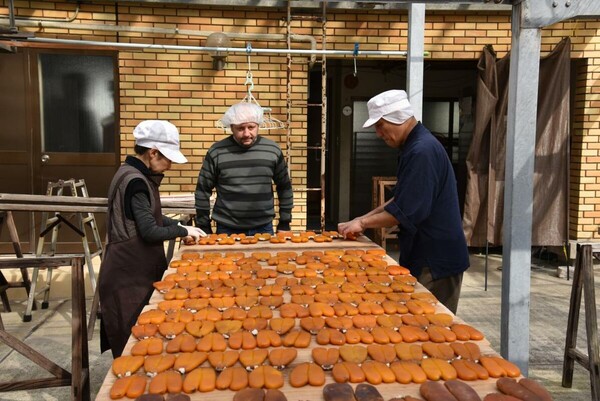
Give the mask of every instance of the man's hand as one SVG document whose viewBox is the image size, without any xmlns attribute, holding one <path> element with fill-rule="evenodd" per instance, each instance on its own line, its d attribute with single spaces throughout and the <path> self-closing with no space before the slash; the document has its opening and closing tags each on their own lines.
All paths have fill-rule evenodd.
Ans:
<svg viewBox="0 0 600 401">
<path fill-rule="evenodd" d="M 362 219 L 358 218 L 347 222 L 339 223 L 338 226 L 338 233 L 343 236 L 346 237 L 352 234 L 359 234 L 363 232 L 364 228 L 362 223 Z"/>
</svg>

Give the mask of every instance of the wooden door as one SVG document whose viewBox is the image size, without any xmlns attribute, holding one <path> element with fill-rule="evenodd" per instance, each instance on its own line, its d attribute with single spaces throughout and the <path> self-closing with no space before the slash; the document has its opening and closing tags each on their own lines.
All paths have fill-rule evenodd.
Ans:
<svg viewBox="0 0 600 401">
<path fill-rule="evenodd" d="M 90 196 L 106 197 L 111 179 L 119 164 L 117 56 L 114 52 L 95 52 L 76 50 L 34 49 L 24 48 L 13 54 L 0 54 L 0 128 L 0 146 L 0 192 L 46 194 L 48 182 L 71 179 L 84 179 Z M 26 251 L 30 250 L 29 243 L 34 241 L 41 224 L 37 215 L 34 222 L 28 213 L 16 213 L 16 218 L 20 236 Z M 59 240 L 65 252 L 77 251 L 78 238 L 73 235 L 60 235 Z M 103 236 L 104 216 L 96 216 Z M 2 233 L 1 241 L 4 249 L 7 244 L 6 233 Z"/>
</svg>

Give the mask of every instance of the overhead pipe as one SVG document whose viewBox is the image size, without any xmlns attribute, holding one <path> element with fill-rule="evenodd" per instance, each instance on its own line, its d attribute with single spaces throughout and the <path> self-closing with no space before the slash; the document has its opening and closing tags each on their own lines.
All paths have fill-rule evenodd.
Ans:
<svg viewBox="0 0 600 401">
<path fill-rule="evenodd" d="M 16 26 L 25 27 L 66 29 L 75 30 L 89 30 L 113 32 L 118 33 L 122 32 L 170 35 L 179 35 L 207 37 L 215 31 L 183 30 L 176 28 L 138 27 L 119 25 L 79 24 L 70 23 L 62 21 L 51 21 L 36 19 L 16 19 Z M 287 40 L 286 34 L 269 34 L 234 32 L 223 32 L 233 39 L 246 40 L 258 40 L 262 41 L 277 40 Z M 311 66 L 316 62 L 316 55 L 315 53 L 317 45 L 316 39 L 309 35 L 305 35 L 291 34 L 291 39 L 298 42 L 306 42 L 310 43 L 311 51 L 307 51 L 306 54 L 310 54 L 310 62 Z M 0 17 L 0 19 L 6 19 L 10 17 Z M 101 45 L 99 41 L 96 45 Z"/>
<path fill-rule="evenodd" d="M 175 45 L 149 44 L 113 42 L 63 39 L 44 38 L 28 38 L 27 42 L 75 44 L 95 46 L 129 48 L 136 49 L 184 50 L 186 51 L 217 52 L 244 53 L 248 54 L 255 53 L 282 54 L 308 54 L 331 55 L 351 55 L 356 57 L 361 55 L 365 56 L 382 55 L 407 56 L 407 51 L 374 51 L 346 50 L 320 50 L 288 49 L 282 48 L 278 49 L 254 48 L 249 46 L 243 48 L 225 47 L 191 46 Z M 423 54 L 428 55 L 428 51 Z"/>
</svg>

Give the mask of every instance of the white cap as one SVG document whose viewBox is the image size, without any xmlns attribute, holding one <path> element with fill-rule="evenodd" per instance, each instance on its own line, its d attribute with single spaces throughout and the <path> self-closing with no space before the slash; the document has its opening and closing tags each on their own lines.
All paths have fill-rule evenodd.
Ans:
<svg viewBox="0 0 600 401">
<path fill-rule="evenodd" d="M 363 124 L 363 128 L 369 127 L 375 124 L 382 118 L 392 123 L 398 124 L 402 124 L 410 118 L 414 116 L 414 112 L 408 100 L 408 96 L 404 90 L 390 90 L 379 94 L 369 100 L 367 106 L 368 107 L 369 119 Z"/>
<path fill-rule="evenodd" d="M 163 120 L 145 120 L 138 124 L 133 131 L 136 145 L 142 146 L 147 148 L 159 150 L 164 156 L 173 162 L 178 163 L 183 163 L 187 162 L 187 158 L 180 152 L 179 133 L 177 128 L 170 122 Z"/>
<path fill-rule="evenodd" d="M 225 113 L 221 119 L 223 126 L 228 127 L 232 125 L 237 125 L 245 123 L 255 123 L 259 125 L 263 123 L 263 109 L 259 105 L 248 102 L 241 102 L 231 106 Z"/>
</svg>

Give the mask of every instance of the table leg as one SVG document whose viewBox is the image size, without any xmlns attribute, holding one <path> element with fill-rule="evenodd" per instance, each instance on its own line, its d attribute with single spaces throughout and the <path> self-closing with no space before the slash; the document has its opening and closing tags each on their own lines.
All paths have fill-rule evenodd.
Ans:
<svg viewBox="0 0 600 401">
<path fill-rule="evenodd" d="M 72 326 L 72 370 L 71 399 L 74 401 L 90 401 L 89 369 L 89 361 L 85 304 L 85 291 L 84 284 L 83 265 L 80 259 L 72 259 Z"/>
</svg>

